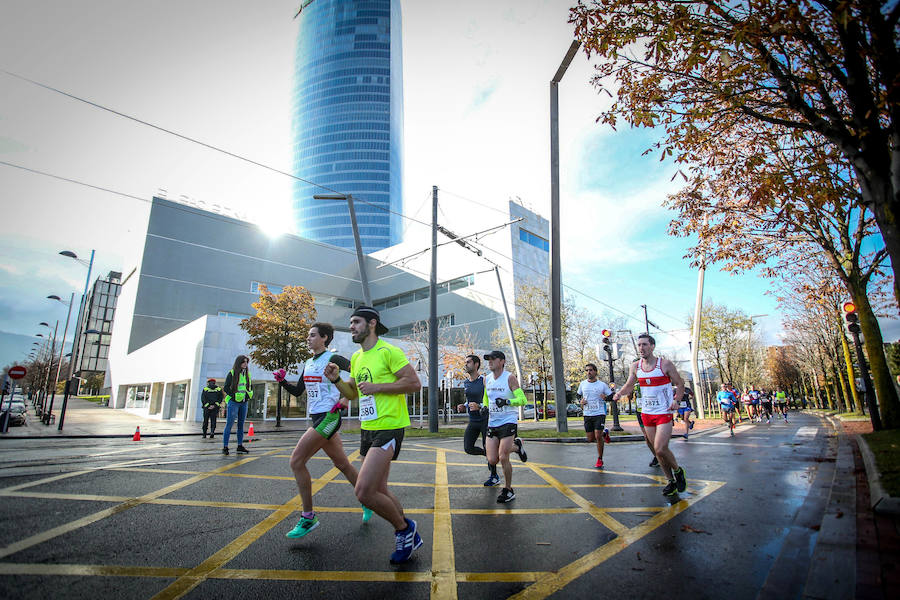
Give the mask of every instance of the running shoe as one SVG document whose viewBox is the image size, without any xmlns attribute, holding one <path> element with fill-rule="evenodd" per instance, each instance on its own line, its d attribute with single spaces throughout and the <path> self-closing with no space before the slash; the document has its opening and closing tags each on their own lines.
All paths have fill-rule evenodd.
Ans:
<svg viewBox="0 0 900 600">
<path fill-rule="evenodd" d="M 236 450 L 238 453 L 242 453 L 247 454 L 250 452 L 242 445 L 238 445 Z"/>
<path fill-rule="evenodd" d="M 498 496 L 497 501 L 499 503 L 507 503 L 515 499 L 515 495 L 514 491 L 510 488 L 503 488 Z"/>
<path fill-rule="evenodd" d="M 228 454 L 229 456 L 229 449 L 226 445 L 224 448 L 223 446 L 222 454 L 227 456 Z"/>
<path fill-rule="evenodd" d="M 689 428 L 691 431 L 694 427 L 694 421 L 690 421 L 689 424 Z"/>
<path fill-rule="evenodd" d="M 286 534 L 286 537 L 293 539 L 304 537 L 307 534 L 318 527 L 320 523 L 316 514 L 312 518 L 302 517 L 294 528 Z"/>
<path fill-rule="evenodd" d="M 649 464 L 650 467 L 657 467 L 659 466 L 659 462 L 657 457 L 655 455 L 652 460 Z"/>
<path fill-rule="evenodd" d="M 515 451 L 519 456 L 522 463 L 527 462 L 527 454 L 524 449 L 524 445 L 522 440 L 517 436 L 514 440 L 514 444 L 517 446 Z"/>
<path fill-rule="evenodd" d="M 671 497 L 673 496 L 677 496 L 678 492 L 677 493 L 676 481 L 669 481 L 662 491 L 663 495 Z"/>
<path fill-rule="evenodd" d="M 608 428 L 603 429 L 603 438 L 605 443 L 611 443 L 611 441 Z"/>
<path fill-rule="evenodd" d="M 685 432 L 684 437 L 685 441 L 688 441 L 689 439 L 689 433 L 687 432 Z"/>
<path fill-rule="evenodd" d="M 482 484 L 486 487 L 489 487 L 499 485 L 500 479 L 497 474 L 491 474 L 487 480 Z"/>
<path fill-rule="evenodd" d="M 680 467 L 672 472 L 675 478 L 676 488 L 678 492 L 684 492 L 686 488 L 686 478 L 684 468 Z"/>
<path fill-rule="evenodd" d="M 394 564 L 402 563 L 408 561 L 411 557 L 414 550 L 423 544 L 421 538 L 417 533 L 417 526 L 415 520 L 406 519 L 407 528 L 401 531 L 395 532 L 395 549 L 390 558 L 390 562 Z"/>
<path fill-rule="evenodd" d="M 361 505 L 362 509 L 362 519 L 363 523 L 366 523 L 372 518 L 373 512 L 372 510 L 364 505 Z"/>
<path fill-rule="evenodd" d="M 604 464 L 603 460 L 598 458 L 598 459 L 595 465 L 595 468 L 600 469 L 604 468 Z"/>
</svg>

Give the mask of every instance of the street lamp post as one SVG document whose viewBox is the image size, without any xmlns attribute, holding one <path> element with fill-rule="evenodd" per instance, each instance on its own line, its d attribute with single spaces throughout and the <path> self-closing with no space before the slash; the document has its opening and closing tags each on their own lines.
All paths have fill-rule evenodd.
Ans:
<svg viewBox="0 0 900 600">
<path fill-rule="evenodd" d="M 562 62 L 550 82 L 550 135 L 551 207 L 550 230 L 550 272 L 551 332 L 553 383 L 557 407 L 557 428 L 559 432 L 568 432 L 566 413 L 558 408 L 566 405 L 566 399 L 562 347 L 561 308 L 562 299 L 561 284 L 560 198 L 559 173 L 559 134 L 558 85 L 582 43 L 576 39 L 571 44 Z"/>
<path fill-rule="evenodd" d="M 70 300 L 67 305 L 68 307 L 66 320 L 58 358 L 55 379 L 51 394 L 50 405 L 49 411 L 41 417 L 46 426 L 50 424 L 57 385 L 61 368 L 65 344 L 72 306 L 74 301 L 74 291 L 70 296 Z M 58 296 L 54 295 L 50 295 L 46 298 L 58 301 L 64 304 L 66 303 Z"/>
<path fill-rule="evenodd" d="M 96 330 L 89 330 L 82 332 L 86 325 L 85 321 L 89 319 L 89 315 L 84 315 L 87 298 L 86 295 L 90 280 L 95 252 L 92 248 L 90 259 L 87 265 L 88 269 L 83 292 L 79 307 L 79 312 L 76 321 L 76 327 L 77 331 L 73 341 L 72 356 L 70 360 L 69 371 L 64 389 L 63 401 L 58 426 L 58 431 L 62 431 L 63 427 L 69 394 L 73 379 L 75 364 L 79 359 L 79 351 L 81 336 Z M 78 257 L 73 251 L 64 250 L 59 252 L 59 254 L 75 260 L 81 264 L 85 264 L 83 260 Z"/>
<path fill-rule="evenodd" d="M 42 421 L 46 412 L 46 402 L 47 390 L 49 386 L 49 379 L 52 368 L 53 357 L 55 353 L 55 343 L 58 326 L 58 320 L 57 320 L 54 327 L 52 341 L 49 349 L 47 370 L 46 375 L 44 378 L 43 391 L 43 398 L 41 414 L 42 414 Z M 45 325 L 49 328 L 49 325 Z"/>
</svg>

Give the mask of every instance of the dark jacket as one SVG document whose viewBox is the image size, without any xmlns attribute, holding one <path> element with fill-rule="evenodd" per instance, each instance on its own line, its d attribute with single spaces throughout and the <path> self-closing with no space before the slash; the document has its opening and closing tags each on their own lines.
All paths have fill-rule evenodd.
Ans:
<svg viewBox="0 0 900 600">
<path fill-rule="evenodd" d="M 217 386 L 213 388 L 207 387 L 203 388 L 201 396 L 201 403 L 203 408 L 220 407 L 224 404 L 224 394 L 223 389 Z"/>
</svg>

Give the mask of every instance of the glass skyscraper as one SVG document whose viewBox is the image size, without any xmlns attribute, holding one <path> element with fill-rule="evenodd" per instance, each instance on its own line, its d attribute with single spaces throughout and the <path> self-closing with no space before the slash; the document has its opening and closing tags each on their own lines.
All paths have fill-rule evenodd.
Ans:
<svg viewBox="0 0 900 600">
<path fill-rule="evenodd" d="M 399 214 L 402 209 L 402 141 L 403 129 L 401 29 L 399 0 L 313 0 L 300 13 L 295 65 L 296 73 L 293 105 L 294 175 L 353 196 L 364 252 L 371 252 L 399 242 L 401 228 Z M 329 192 L 295 180 L 293 204 L 298 233 L 304 237 L 347 248 L 355 248 L 347 203 L 334 200 L 314 200 L 313 195 Z"/>
</svg>

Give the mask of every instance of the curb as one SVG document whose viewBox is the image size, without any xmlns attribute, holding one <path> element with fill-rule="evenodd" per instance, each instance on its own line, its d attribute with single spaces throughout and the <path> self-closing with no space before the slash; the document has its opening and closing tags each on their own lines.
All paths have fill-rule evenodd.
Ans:
<svg viewBox="0 0 900 600">
<path fill-rule="evenodd" d="M 878 472 L 874 455 L 866 442 L 862 436 L 858 434 L 854 436 L 856 440 L 861 453 L 865 468 L 869 486 L 871 507 L 874 512 L 881 515 L 900 516 L 900 498 L 893 497 L 888 495 L 881 484 L 880 477 L 880 473 Z"/>
<path fill-rule="evenodd" d="M 38 435 L 16 436 L 1 436 L 0 440 L 34 440 L 57 439 L 131 439 L 134 433 L 126 433 L 124 434 L 78 434 Z M 188 437 L 199 437 L 203 432 L 147 433 L 141 432 L 141 438 Z M 307 431 L 305 429 L 288 429 L 273 431 L 255 431 L 255 435 L 266 434 L 298 433 Z"/>
</svg>

